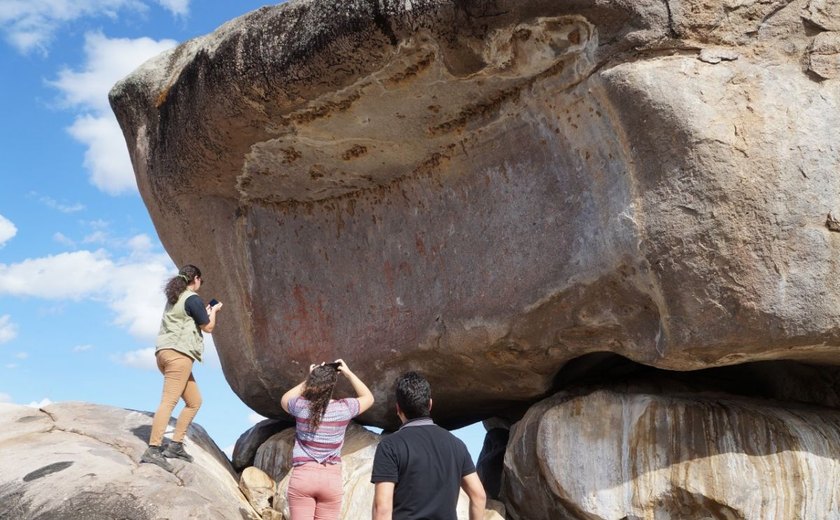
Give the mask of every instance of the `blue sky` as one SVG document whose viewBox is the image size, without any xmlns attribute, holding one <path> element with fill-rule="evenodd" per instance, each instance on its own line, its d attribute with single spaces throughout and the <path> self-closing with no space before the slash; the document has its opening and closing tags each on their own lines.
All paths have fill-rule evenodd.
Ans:
<svg viewBox="0 0 840 520">
<path fill-rule="evenodd" d="M 226 21 L 267 4 L 248 0 L 0 0 L 0 86 L 0 375 L 0 401 L 34 405 L 77 400 L 152 411 L 157 407 L 162 379 L 154 365 L 153 344 L 163 304 L 161 285 L 177 271 L 162 246 L 137 190 L 124 139 L 108 104 L 107 94 L 113 84 L 149 58 L 188 39 L 208 33 Z M 194 370 L 205 400 L 196 419 L 228 453 L 239 435 L 261 418 L 238 400 L 225 381 L 211 340 L 206 362 Z M 475 459 L 481 447 L 483 428 L 476 424 L 456 433 L 466 441 Z"/>
</svg>

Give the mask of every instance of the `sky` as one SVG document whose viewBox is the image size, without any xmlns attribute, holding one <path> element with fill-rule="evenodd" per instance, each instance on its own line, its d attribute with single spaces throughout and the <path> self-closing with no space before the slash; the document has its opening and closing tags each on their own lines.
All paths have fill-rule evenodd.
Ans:
<svg viewBox="0 0 840 520">
<path fill-rule="evenodd" d="M 161 287 L 178 270 L 163 248 L 139 194 L 122 133 L 108 103 L 107 94 L 114 84 L 148 59 L 191 38 L 207 34 L 225 22 L 269 3 L 247 0 L 0 0 L 0 163 L 0 401 L 35 406 L 64 401 L 82 401 L 154 412 L 159 402 L 162 377 L 155 366 L 153 346 L 164 301 Z M 195 422 L 204 427 L 219 447 L 230 455 L 237 438 L 262 418 L 239 400 L 226 383 L 210 336 L 204 362 L 193 369 L 204 399 Z M 485 429 L 479 424 L 454 432 L 465 441 L 476 461 Z M 223 326 L 224 311 L 217 326 Z"/>
</svg>

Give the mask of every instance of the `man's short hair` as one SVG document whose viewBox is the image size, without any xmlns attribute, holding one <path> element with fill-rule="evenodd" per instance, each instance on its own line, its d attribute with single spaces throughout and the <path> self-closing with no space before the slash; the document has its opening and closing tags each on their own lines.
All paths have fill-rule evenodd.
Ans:
<svg viewBox="0 0 840 520">
<path fill-rule="evenodd" d="M 407 419 L 413 419 L 421 417 L 428 417 L 430 413 L 431 390 L 429 382 L 420 373 L 413 371 L 402 374 L 397 380 L 396 387 L 396 399 L 400 409 Z"/>
</svg>

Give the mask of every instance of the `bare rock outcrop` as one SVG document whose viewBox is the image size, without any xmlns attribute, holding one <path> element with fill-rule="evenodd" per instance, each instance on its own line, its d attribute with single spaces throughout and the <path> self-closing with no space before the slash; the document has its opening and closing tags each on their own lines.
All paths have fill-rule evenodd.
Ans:
<svg viewBox="0 0 840 520">
<path fill-rule="evenodd" d="M 275 434 L 295 425 L 293 421 L 287 420 L 279 420 L 267 419 L 261 421 L 247 430 L 238 438 L 233 450 L 231 463 L 235 471 L 240 472 L 246 468 L 254 465 L 255 458 L 258 450 L 263 443 Z"/>
<path fill-rule="evenodd" d="M 560 2 L 545 0 L 350 0 L 339 2 L 298 0 L 252 12 L 152 60 L 114 87 L 110 98 L 125 135 L 141 191 L 163 243 L 177 263 L 194 262 L 209 274 L 205 292 L 226 302 L 225 318 L 214 335 L 226 376 L 235 392 L 261 415 L 280 417 L 279 395 L 302 378 L 310 362 L 344 357 L 372 387 L 378 402 L 361 420 L 384 427 L 395 427 L 391 387 L 395 375 L 411 367 L 425 371 L 435 388 L 437 421 L 449 427 L 508 412 L 509 406 L 531 402 L 552 390 L 554 375 L 569 361 L 590 352 L 609 351 L 647 365 L 681 371 L 770 359 L 840 362 L 840 236 L 827 225 L 826 216 L 840 209 L 840 149 L 835 134 L 840 122 L 835 0 L 724 1 L 598 0 Z"/>
<path fill-rule="evenodd" d="M 513 429 L 505 460 L 504 495 L 510 517 L 516 520 L 667 518 L 677 519 L 704 518 L 764 520 L 840 517 L 840 410 L 719 394 L 682 393 L 678 387 L 627 386 L 561 393 L 535 405 Z"/>
<path fill-rule="evenodd" d="M 110 520 L 114 519 L 155 520 L 163 518 L 228 520 L 235 519 L 260 519 L 238 488 L 236 478 L 225 456 L 199 425 L 192 424 L 185 441 L 186 447 L 196 460 L 190 464 L 174 459 L 175 472 L 169 473 L 152 464 L 139 464 L 139 459 L 145 448 L 151 426 L 151 414 L 106 406 L 81 403 L 57 403 L 40 409 L 0 403 L 0 518 L 22 520 L 62 519 L 67 520 Z"/>
<path fill-rule="evenodd" d="M 276 487 L 276 482 L 267 474 L 255 466 L 251 466 L 244 469 L 240 475 L 239 486 L 246 498 L 255 510 L 260 513 L 262 520 L 267 520 L 282 519 L 282 514 L 273 508 L 273 503 Z"/>
</svg>

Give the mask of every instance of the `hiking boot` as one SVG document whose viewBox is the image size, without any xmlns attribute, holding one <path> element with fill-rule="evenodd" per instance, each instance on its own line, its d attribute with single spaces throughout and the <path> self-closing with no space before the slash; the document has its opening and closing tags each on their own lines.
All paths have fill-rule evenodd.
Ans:
<svg viewBox="0 0 840 520">
<path fill-rule="evenodd" d="M 150 445 L 139 460 L 144 463 L 151 463 L 156 465 L 169 472 L 174 470 L 173 466 L 165 459 L 160 446 L 152 446 Z"/>
<path fill-rule="evenodd" d="M 193 462 L 193 457 L 186 452 L 182 442 L 171 441 L 167 445 L 165 449 L 163 450 L 162 455 L 167 458 L 178 458 L 189 462 Z"/>
</svg>

